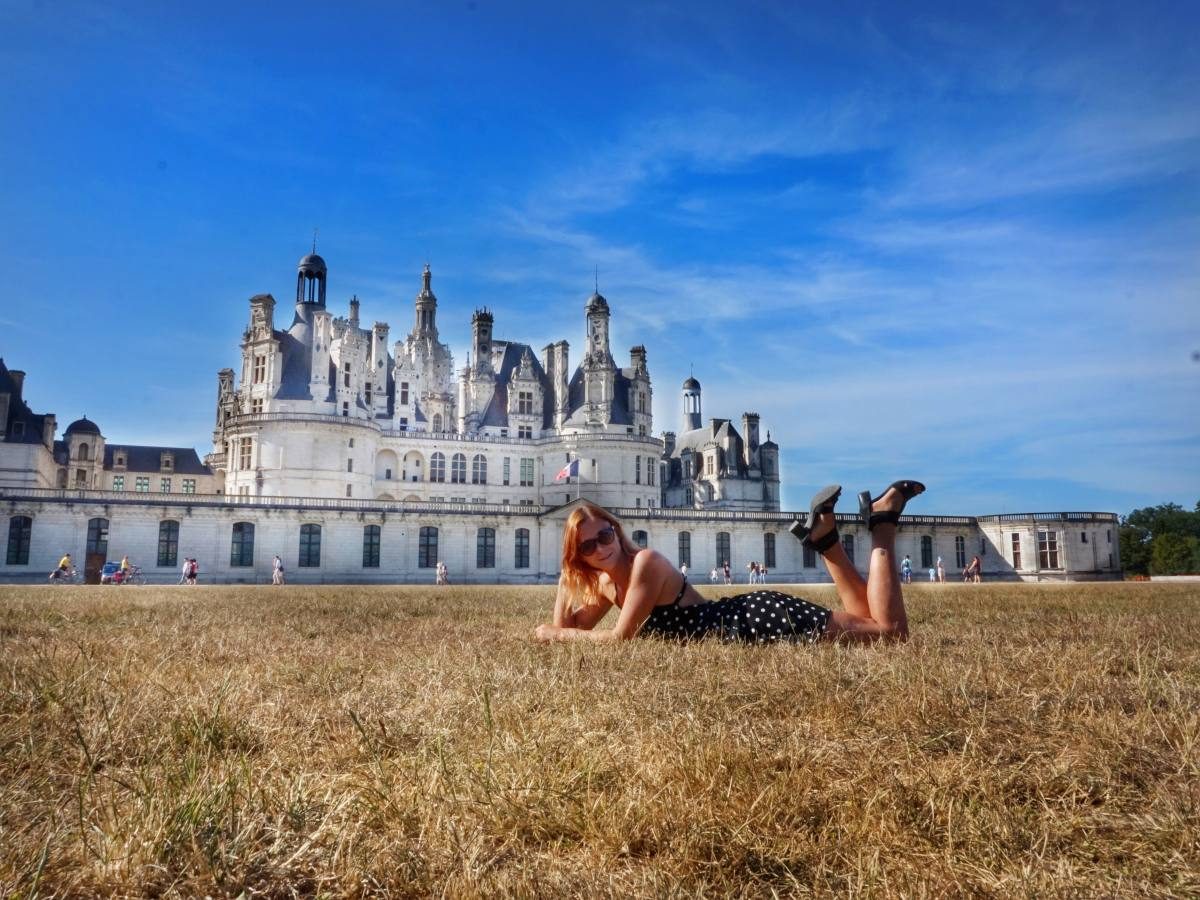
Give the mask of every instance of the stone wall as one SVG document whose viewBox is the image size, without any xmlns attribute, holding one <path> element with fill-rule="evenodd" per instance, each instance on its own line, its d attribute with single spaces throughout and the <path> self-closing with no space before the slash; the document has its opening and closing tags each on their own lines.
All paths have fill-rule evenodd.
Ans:
<svg viewBox="0 0 1200 900">
<path fill-rule="evenodd" d="M 553 583 L 558 576 L 562 527 L 574 504 L 556 507 L 523 507 L 501 504 L 406 503 L 322 498 L 252 498 L 24 489 L 0 490 L 4 513 L 0 529 L 6 541 L 12 516 L 29 516 L 33 521 L 29 561 L 12 565 L 0 554 L 0 582 L 41 582 L 64 552 L 71 552 L 82 573 L 90 520 L 103 518 L 108 524 L 107 559 L 118 560 L 126 554 L 156 583 L 175 583 L 185 556 L 198 559 L 202 583 L 268 583 L 273 555 L 279 553 L 291 583 L 433 583 L 433 568 L 419 566 L 421 527 L 437 528 L 437 551 L 456 583 Z M 906 553 L 913 558 L 916 580 L 927 580 L 922 553 L 944 557 L 948 581 L 958 577 L 960 548 L 968 559 L 982 548 L 985 579 L 1068 580 L 1120 577 L 1113 515 L 1064 513 L 982 519 L 942 516 L 905 516 L 898 536 L 897 563 Z M 689 534 L 692 580 L 705 581 L 709 570 L 719 565 L 718 542 L 727 534 L 735 581 L 746 583 L 748 561 L 768 561 L 767 535 L 773 535 L 775 559 L 768 579 L 774 584 L 830 581 L 818 557 L 807 565 L 801 544 L 788 532 L 793 514 L 626 508 L 615 510 L 631 536 L 644 531 L 647 545 L 679 564 L 680 532 Z M 1059 569 L 1031 567 L 1027 561 L 1016 571 L 1003 551 L 1005 537 L 1034 523 L 1044 531 L 1052 526 L 1063 534 Z M 839 528 L 853 543 L 856 566 L 865 573 L 870 550 L 869 535 L 855 516 L 840 516 Z M 231 566 L 232 527 L 241 521 L 254 524 L 253 565 Z M 166 520 L 179 524 L 177 556 L 173 564 L 158 566 L 160 525 Z M 301 528 L 306 524 L 320 527 L 320 564 L 300 567 Z M 380 566 L 363 566 L 364 529 L 372 524 L 380 529 Z M 480 528 L 495 532 L 495 566 L 479 567 L 477 555 Z M 529 531 L 529 567 L 516 567 L 515 550 L 517 529 Z M 1109 566 L 1104 533 L 1113 529 L 1113 560 Z M 1104 551 L 1100 566 L 1086 547 Z M 1089 532 L 1086 546 L 1075 532 Z"/>
</svg>

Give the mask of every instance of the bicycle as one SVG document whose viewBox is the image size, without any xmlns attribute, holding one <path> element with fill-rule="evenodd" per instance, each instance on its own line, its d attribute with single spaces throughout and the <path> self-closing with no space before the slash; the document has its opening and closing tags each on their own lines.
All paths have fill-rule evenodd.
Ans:
<svg viewBox="0 0 1200 900">
<path fill-rule="evenodd" d="M 51 584 L 79 584 L 79 578 L 76 567 L 71 567 L 67 572 L 61 569 L 56 569 L 51 572 L 48 579 Z"/>
<path fill-rule="evenodd" d="M 144 585 L 148 582 L 140 566 L 134 565 L 130 567 L 127 575 L 122 579 L 122 584 Z"/>
</svg>

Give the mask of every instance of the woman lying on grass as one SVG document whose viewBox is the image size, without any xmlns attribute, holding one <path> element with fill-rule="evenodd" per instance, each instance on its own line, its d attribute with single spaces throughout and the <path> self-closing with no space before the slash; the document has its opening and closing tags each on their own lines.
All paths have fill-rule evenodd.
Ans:
<svg viewBox="0 0 1200 900">
<path fill-rule="evenodd" d="M 806 524 L 795 523 L 791 530 L 803 543 L 822 555 L 845 610 L 833 611 L 779 591 L 761 590 L 710 602 L 693 588 L 670 561 L 656 551 L 638 548 L 627 539 L 619 521 L 601 507 L 585 503 L 571 513 L 565 525 L 561 576 L 551 624 L 540 624 L 534 634 L 539 641 L 590 640 L 600 642 L 632 639 L 639 634 L 686 640 L 715 636 L 723 640 L 751 642 L 846 640 L 907 639 L 908 627 L 894 555 L 895 531 L 906 502 L 926 489 L 918 481 L 897 481 L 875 499 L 867 491 L 859 495 L 860 510 L 872 540 L 868 579 L 864 581 L 840 544 L 833 510 L 842 488 L 834 484 L 815 495 Z M 594 629 L 613 605 L 620 611 L 613 629 Z"/>
</svg>

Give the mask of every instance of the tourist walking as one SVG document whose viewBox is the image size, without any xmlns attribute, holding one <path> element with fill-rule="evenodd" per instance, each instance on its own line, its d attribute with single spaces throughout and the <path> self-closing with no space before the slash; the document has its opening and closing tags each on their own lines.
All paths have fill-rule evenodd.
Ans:
<svg viewBox="0 0 1200 900">
<path fill-rule="evenodd" d="M 903 560 L 901 566 L 901 575 L 904 583 L 907 584 L 911 583 L 912 579 L 912 562 L 910 556 L 906 555 Z"/>
<path fill-rule="evenodd" d="M 982 564 L 979 556 L 975 555 L 967 569 L 967 573 L 971 581 L 977 584 L 982 582 Z"/>
<path fill-rule="evenodd" d="M 732 585 L 731 569 L 729 561 L 726 559 L 723 563 L 722 570 L 725 585 Z"/>
<path fill-rule="evenodd" d="M 937 583 L 945 583 L 945 570 L 942 556 L 938 556 L 936 562 Z"/>
<path fill-rule="evenodd" d="M 181 577 L 179 583 L 181 585 L 185 585 L 189 583 L 189 578 L 191 566 L 191 559 L 185 557 L 181 571 Z"/>
<path fill-rule="evenodd" d="M 679 576 L 672 563 L 656 551 L 640 548 L 628 539 L 618 518 L 586 501 L 570 513 L 564 530 L 561 569 L 552 622 L 537 626 L 534 637 L 540 641 L 590 640 L 600 642 L 627 640 L 642 635 L 681 640 L 712 638 L 745 643 L 900 640 L 908 637 L 908 623 L 894 557 L 895 533 L 906 502 L 925 490 L 918 481 L 897 481 L 873 499 L 868 491 L 860 494 L 860 512 L 872 542 L 868 577 L 864 581 L 839 541 L 834 508 L 842 487 L 833 484 L 814 496 L 806 523 L 795 522 L 791 530 L 808 547 L 822 556 L 844 609 L 835 611 L 781 592 L 765 589 L 709 602 Z M 611 607 L 618 608 L 617 620 L 611 629 L 596 628 Z"/>
<path fill-rule="evenodd" d="M 435 585 L 448 585 L 449 583 L 447 566 L 443 561 L 439 560 L 436 565 L 435 576 Z"/>
<path fill-rule="evenodd" d="M 284 578 L 284 568 L 280 557 L 277 553 L 273 558 L 272 571 L 272 585 L 282 585 L 285 583 Z"/>
</svg>

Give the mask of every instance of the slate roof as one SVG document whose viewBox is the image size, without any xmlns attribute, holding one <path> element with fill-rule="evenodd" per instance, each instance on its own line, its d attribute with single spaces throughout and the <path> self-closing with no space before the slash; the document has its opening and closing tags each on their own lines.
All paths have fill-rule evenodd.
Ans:
<svg viewBox="0 0 1200 900">
<path fill-rule="evenodd" d="M 551 389 L 548 377 L 530 346 L 526 344 L 513 342 L 505 342 L 503 357 L 496 378 L 495 390 L 481 420 L 481 426 L 507 427 L 509 423 L 508 418 L 508 389 L 513 370 L 519 369 L 523 354 L 528 351 L 532 359 L 532 368 L 543 391 L 542 428 L 550 428 L 553 424 Z"/>
<path fill-rule="evenodd" d="M 33 413 L 23 399 L 15 381 L 10 374 L 2 358 L 0 358 L 0 393 L 9 392 L 10 397 L 7 421 L 0 423 L 3 427 L 6 443 L 25 443 L 36 444 L 42 442 L 46 415 Z M 19 422 L 24 427 L 13 427 Z"/>
<path fill-rule="evenodd" d="M 105 449 L 104 470 L 111 470 L 113 466 L 114 452 L 123 451 L 126 457 L 126 471 L 159 473 L 161 455 L 164 451 L 174 454 L 173 473 L 184 475 L 212 475 L 213 471 L 203 464 L 194 448 L 186 448 L 141 446 L 106 443 Z"/>
<path fill-rule="evenodd" d="M 629 393 L 634 370 L 628 368 L 615 370 L 611 411 L 611 425 L 631 425 L 633 421 L 628 405 Z M 569 424 L 577 425 L 584 424 L 582 412 L 584 405 L 584 385 L 583 370 L 581 366 L 576 368 L 568 387 L 568 401 L 571 414 L 568 419 Z M 576 413 L 581 413 L 577 418 Z"/>
</svg>

